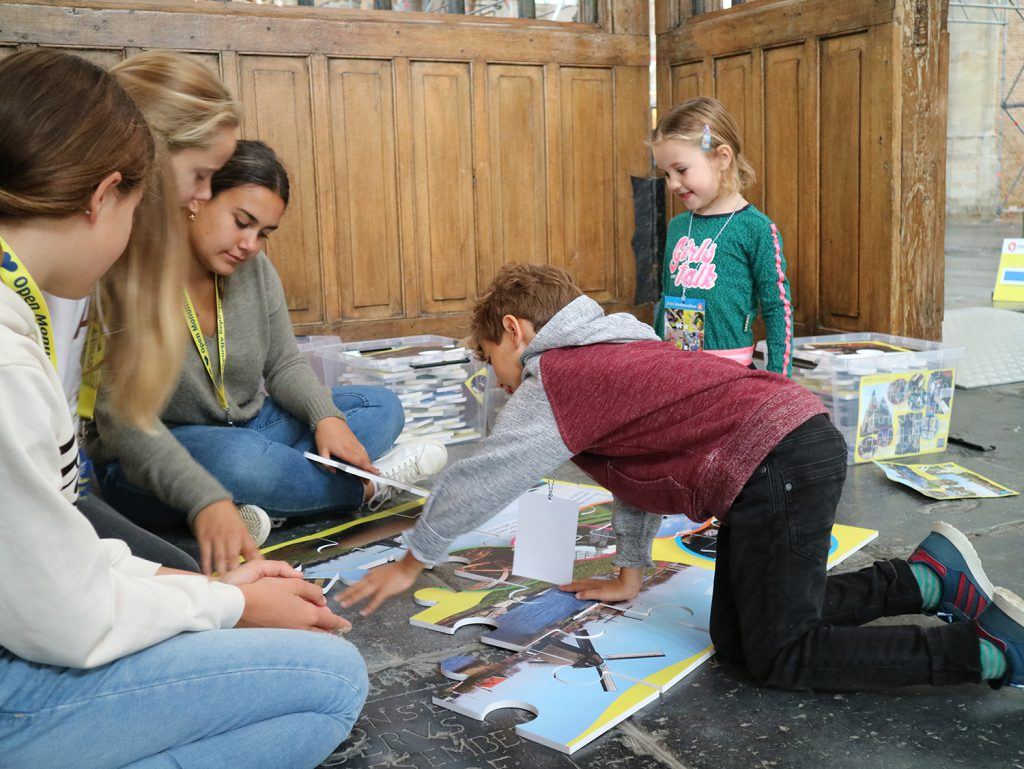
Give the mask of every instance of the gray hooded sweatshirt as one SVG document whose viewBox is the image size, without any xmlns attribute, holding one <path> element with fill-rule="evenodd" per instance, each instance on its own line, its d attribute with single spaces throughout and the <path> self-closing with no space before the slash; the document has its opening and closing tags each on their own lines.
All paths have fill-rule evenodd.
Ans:
<svg viewBox="0 0 1024 769">
<path fill-rule="evenodd" d="M 414 527 L 405 533 L 405 542 L 417 560 L 431 566 L 445 559 L 448 546 L 457 536 L 477 528 L 544 477 L 549 477 L 574 455 L 563 441 L 541 378 L 540 355 L 550 349 L 613 343 L 661 340 L 651 327 L 626 313 L 606 315 L 600 305 L 588 297 L 580 296 L 562 309 L 544 325 L 522 354 L 522 382 L 500 413 L 495 428 L 472 455 L 451 465 L 438 477 L 425 508 Z M 612 520 L 617 539 L 616 565 L 635 568 L 651 566 L 651 544 L 661 522 L 660 517 L 620 503 Z"/>
</svg>

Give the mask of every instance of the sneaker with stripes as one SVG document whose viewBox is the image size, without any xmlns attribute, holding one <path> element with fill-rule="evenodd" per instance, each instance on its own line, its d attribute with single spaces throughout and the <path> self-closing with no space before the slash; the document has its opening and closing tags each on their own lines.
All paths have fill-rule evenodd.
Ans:
<svg viewBox="0 0 1024 769">
<path fill-rule="evenodd" d="M 912 569 L 919 565 L 928 567 L 938 578 L 937 590 L 931 591 L 922 583 L 922 593 L 925 614 L 936 615 L 947 621 L 970 621 L 978 618 L 991 602 L 994 588 L 984 572 L 977 554 L 965 535 L 949 524 L 937 521 L 928 537 L 919 545 L 908 559 Z"/>
<path fill-rule="evenodd" d="M 1004 655 L 1004 664 L 1002 674 L 990 680 L 995 688 L 1005 685 L 1024 690 L 1024 599 L 1012 592 L 1003 588 L 996 588 L 993 593 L 994 600 L 979 617 L 976 630 L 980 641 L 989 643 Z"/>
</svg>

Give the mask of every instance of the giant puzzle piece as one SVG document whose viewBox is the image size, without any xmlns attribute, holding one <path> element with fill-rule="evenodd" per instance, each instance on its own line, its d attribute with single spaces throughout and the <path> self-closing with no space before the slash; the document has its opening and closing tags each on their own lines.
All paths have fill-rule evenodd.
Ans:
<svg viewBox="0 0 1024 769">
<path fill-rule="evenodd" d="M 333 577 L 338 571 L 317 568 L 330 561 L 346 555 L 371 549 L 374 545 L 382 545 L 376 552 L 376 565 L 387 561 L 379 559 L 387 545 L 383 541 L 360 547 L 347 547 L 340 545 L 337 540 L 342 535 L 350 536 L 361 528 L 391 517 L 405 517 L 410 518 L 422 509 L 424 500 L 420 499 L 401 504 L 366 516 L 361 517 L 313 534 L 261 549 L 261 553 L 274 559 L 284 561 L 301 570 L 310 578 L 314 578 L 314 571 L 331 572 L 322 576 Z M 355 570 L 363 562 L 355 558 L 346 565 Z M 366 562 L 373 562 L 375 558 L 366 558 Z M 373 567 L 365 564 L 363 569 Z"/>
<path fill-rule="evenodd" d="M 496 709 L 515 707 L 530 711 L 538 717 L 516 728 L 520 736 L 570 754 L 661 695 L 713 653 L 707 631 L 693 620 L 709 616 L 713 574 L 707 570 L 683 565 L 668 565 L 657 570 L 640 594 L 650 603 L 650 616 L 643 619 L 630 617 L 614 607 L 593 602 L 581 610 L 549 626 L 539 621 L 542 632 L 525 644 L 519 652 L 495 663 L 482 663 L 471 657 L 454 658 L 441 664 L 445 675 L 459 680 L 434 698 L 436 704 L 480 720 Z M 686 595 L 694 606 L 671 603 Z"/>
<path fill-rule="evenodd" d="M 527 611 L 535 600 L 541 600 L 553 623 L 570 615 L 572 607 L 553 597 L 557 589 L 547 583 L 511 575 L 513 547 L 501 545 L 452 552 L 451 559 L 466 563 L 456 573 L 461 576 L 486 582 L 483 587 L 460 591 L 435 588 L 421 589 L 414 594 L 414 601 L 428 608 L 410 618 L 411 624 L 450 634 L 467 625 L 480 624 L 498 628 L 510 628 L 527 616 Z M 684 516 L 666 516 L 652 547 L 652 557 L 656 562 L 684 564 L 706 570 L 714 570 L 718 524 L 695 524 Z M 574 578 L 610 576 L 617 571 L 611 560 L 615 551 L 612 539 L 602 539 L 603 523 L 611 518 L 608 508 L 598 506 L 581 515 Z M 877 531 L 837 524 L 834 528 L 828 564 L 829 569 L 877 537 Z M 631 617 L 642 617 L 649 613 L 650 603 L 639 598 L 616 607 Z M 501 635 L 492 633 L 481 639 L 488 643 Z M 553 610 L 556 605 L 564 608 L 561 613 Z M 553 595 L 539 598 L 550 591 Z"/>
</svg>

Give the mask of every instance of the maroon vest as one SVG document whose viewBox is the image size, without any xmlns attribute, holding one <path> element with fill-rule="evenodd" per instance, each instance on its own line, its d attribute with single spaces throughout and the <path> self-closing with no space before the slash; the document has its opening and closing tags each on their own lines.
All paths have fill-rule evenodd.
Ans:
<svg viewBox="0 0 1024 769">
<path fill-rule="evenodd" d="M 700 522 L 712 516 L 722 518 L 753 472 L 783 437 L 825 408 L 811 392 L 780 375 L 746 368 L 741 364 L 706 353 L 680 352 L 672 343 L 651 341 L 552 349 L 541 354 L 541 379 L 563 439 L 580 468 L 623 501 L 657 514 L 683 513 Z"/>
</svg>

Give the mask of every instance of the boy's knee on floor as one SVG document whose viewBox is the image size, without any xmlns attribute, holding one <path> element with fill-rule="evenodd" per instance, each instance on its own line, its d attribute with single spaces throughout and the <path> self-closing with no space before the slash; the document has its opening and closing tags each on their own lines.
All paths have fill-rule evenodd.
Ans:
<svg viewBox="0 0 1024 769">
<path fill-rule="evenodd" d="M 796 684 L 797 677 L 792 667 L 792 662 L 788 647 L 773 652 L 762 648 L 756 650 L 748 649 L 744 657 L 744 666 L 758 685 L 786 690 L 798 690 L 807 688 Z"/>
</svg>

